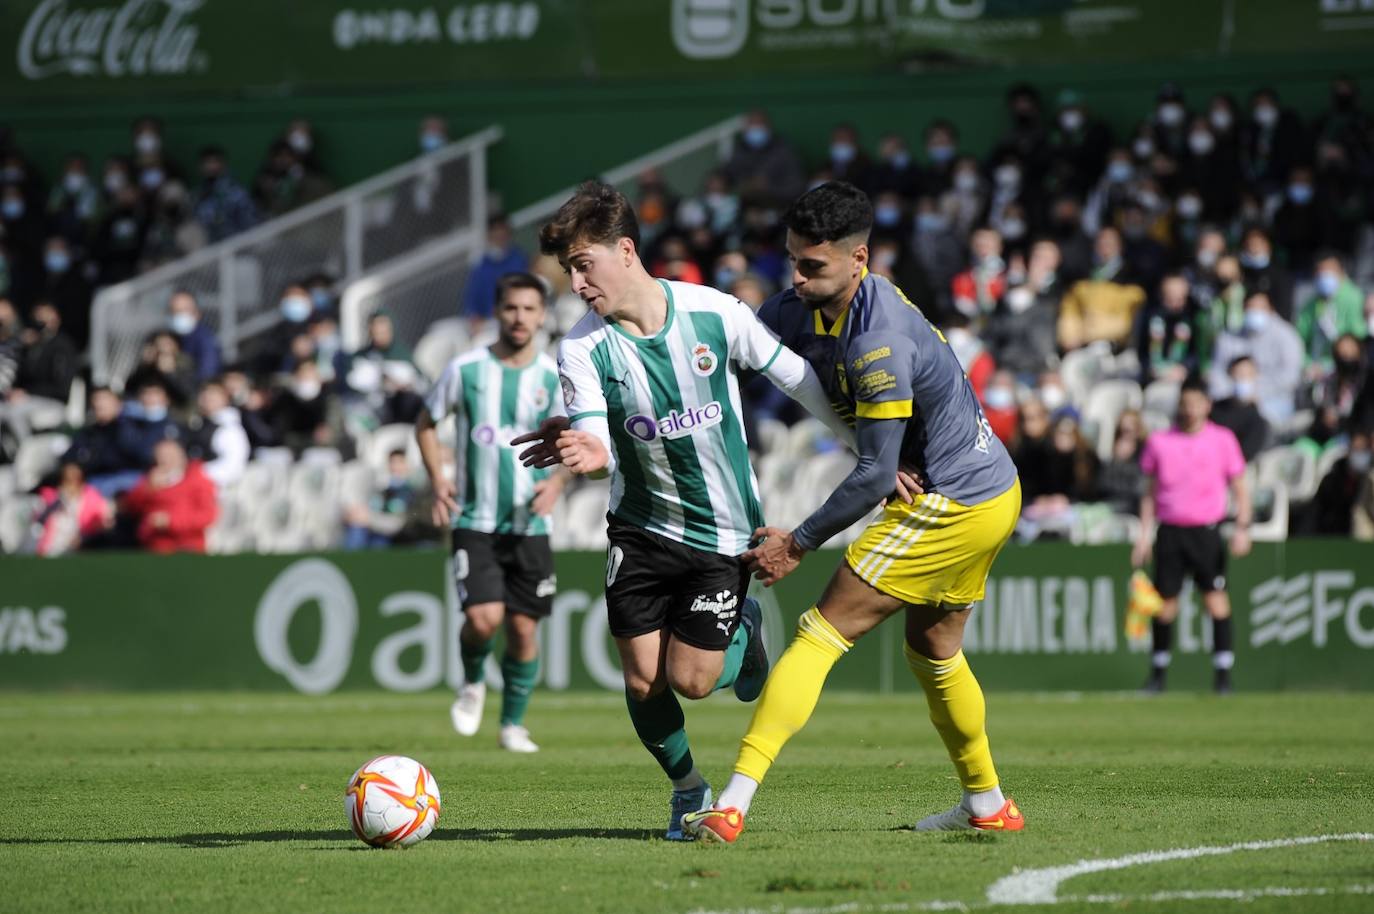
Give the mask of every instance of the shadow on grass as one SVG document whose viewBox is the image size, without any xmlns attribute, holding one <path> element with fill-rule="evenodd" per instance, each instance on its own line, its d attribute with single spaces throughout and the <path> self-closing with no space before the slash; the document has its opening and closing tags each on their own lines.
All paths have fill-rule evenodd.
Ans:
<svg viewBox="0 0 1374 914">
<path fill-rule="evenodd" d="M 316 842 L 345 843 L 349 846 L 343 849 L 371 850 L 360 843 L 348 830 L 291 831 L 287 830 L 237 833 L 205 833 L 142 837 L 86 838 L 37 837 L 33 838 L 0 838 L 0 846 L 85 845 L 168 845 L 193 848 L 218 848 L 292 842 Z M 648 840 L 662 836 L 660 832 L 646 829 L 608 829 L 586 828 L 551 829 L 486 829 L 464 828 L 447 829 L 440 826 L 425 841 L 478 841 L 482 842 L 567 840 L 574 839 Z"/>
</svg>

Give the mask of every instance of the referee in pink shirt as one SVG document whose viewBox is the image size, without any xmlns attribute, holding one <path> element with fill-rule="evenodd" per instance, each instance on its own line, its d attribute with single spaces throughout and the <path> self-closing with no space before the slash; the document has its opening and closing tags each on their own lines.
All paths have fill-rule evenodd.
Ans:
<svg viewBox="0 0 1374 914">
<path fill-rule="evenodd" d="M 1251 503 L 1244 475 L 1246 464 L 1233 432 L 1209 421 L 1211 403 L 1203 380 L 1192 376 L 1182 384 L 1176 426 L 1149 436 L 1140 461 L 1148 483 L 1141 501 L 1141 534 L 1133 552 L 1133 565 L 1141 568 L 1150 558 L 1153 527 L 1157 518 L 1159 524 L 1154 543 L 1154 582 L 1164 602 L 1152 625 L 1153 646 L 1152 671 L 1144 689 L 1148 692 L 1163 692 L 1171 656 L 1173 625 L 1178 613 L 1178 598 L 1186 576 L 1193 579 L 1213 624 L 1214 689 L 1220 694 L 1231 690 L 1230 671 L 1234 663 L 1231 608 L 1226 586 L 1227 550 L 1218 527 L 1227 515 L 1227 488 L 1232 492 L 1237 510 L 1235 529 L 1230 542 L 1230 553 L 1238 558 L 1250 552 Z"/>
</svg>

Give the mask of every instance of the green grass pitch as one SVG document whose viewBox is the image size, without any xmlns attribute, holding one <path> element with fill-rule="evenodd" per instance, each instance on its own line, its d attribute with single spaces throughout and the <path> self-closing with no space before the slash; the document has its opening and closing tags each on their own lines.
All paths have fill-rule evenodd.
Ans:
<svg viewBox="0 0 1374 914">
<path fill-rule="evenodd" d="M 918 696 L 825 695 L 811 725 L 788 747 L 760 795 L 744 837 L 734 847 L 670 844 L 659 839 L 666 823 L 667 785 L 632 733 L 621 699 L 537 693 L 528 722 L 544 752 L 519 758 L 495 748 L 494 702 L 477 738 L 459 738 L 449 729 L 446 695 L 343 694 L 321 698 L 251 694 L 123 695 L 6 695 L 0 702 L 0 911 L 485 912 L 851 912 L 1014 909 L 990 901 L 990 886 L 1053 911 L 1374 911 L 1374 840 L 1287 844 L 1294 839 L 1374 832 L 1374 696 L 1326 694 L 1161 697 L 989 695 L 990 730 L 1004 785 L 1024 808 L 1029 828 L 1019 835 L 928 835 L 902 827 L 953 802 L 958 787 Z M 341 798 L 352 770 L 380 752 L 412 755 L 432 768 L 443 794 L 443 815 L 432 837 L 406 852 L 369 850 L 348 833 Z M 750 709 L 720 697 L 686 707 L 697 762 L 714 785 L 722 787 Z M 1121 863 L 1145 852 L 1247 843 L 1279 842 L 1250 849 Z M 1114 868 L 1045 875 L 1040 869 L 1111 859 Z"/>
</svg>

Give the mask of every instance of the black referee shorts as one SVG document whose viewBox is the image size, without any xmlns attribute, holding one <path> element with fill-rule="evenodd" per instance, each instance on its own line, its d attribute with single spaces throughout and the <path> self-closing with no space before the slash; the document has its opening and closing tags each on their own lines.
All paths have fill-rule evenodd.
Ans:
<svg viewBox="0 0 1374 914">
<path fill-rule="evenodd" d="M 1154 583 L 1161 597 L 1171 600 L 1180 594 L 1184 580 L 1191 577 L 1200 593 L 1224 591 L 1226 587 L 1227 549 L 1217 525 L 1186 527 L 1162 524 L 1158 528 L 1154 551 L 1155 566 Z"/>
</svg>

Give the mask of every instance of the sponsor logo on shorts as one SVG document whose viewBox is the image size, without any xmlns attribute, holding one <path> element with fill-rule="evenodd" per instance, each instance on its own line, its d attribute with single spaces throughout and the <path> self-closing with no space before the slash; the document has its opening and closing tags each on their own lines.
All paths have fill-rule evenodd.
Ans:
<svg viewBox="0 0 1374 914">
<path fill-rule="evenodd" d="M 556 576 L 551 575 L 539 581 L 536 587 L 536 597 L 542 598 L 551 596 L 555 594 L 557 587 Z"/>
<path fill-rule="evenodd" d="M 724 411 L 720 401 L 713 401 L 701 407 L 692 407 L 680 412 L 674 409 L 667 416 L 660 418 L 639 414 L 627 418 L 624 423 L 625 431 L 634 438 L 648 443 L 659 437 L 674 439 L 685 437 L 720 424 Z"/>
<path fill-rule="evenodd" d="M 736 617 L 739 598 L 731 589 L 724 589 L 713 595 L 700 595 L 695 598 L 689 611 L 693 613 L 710 613 L 716 618 L 716 626 L 723 631 L 729 632 L 729 622 Z"/>
</svg>

